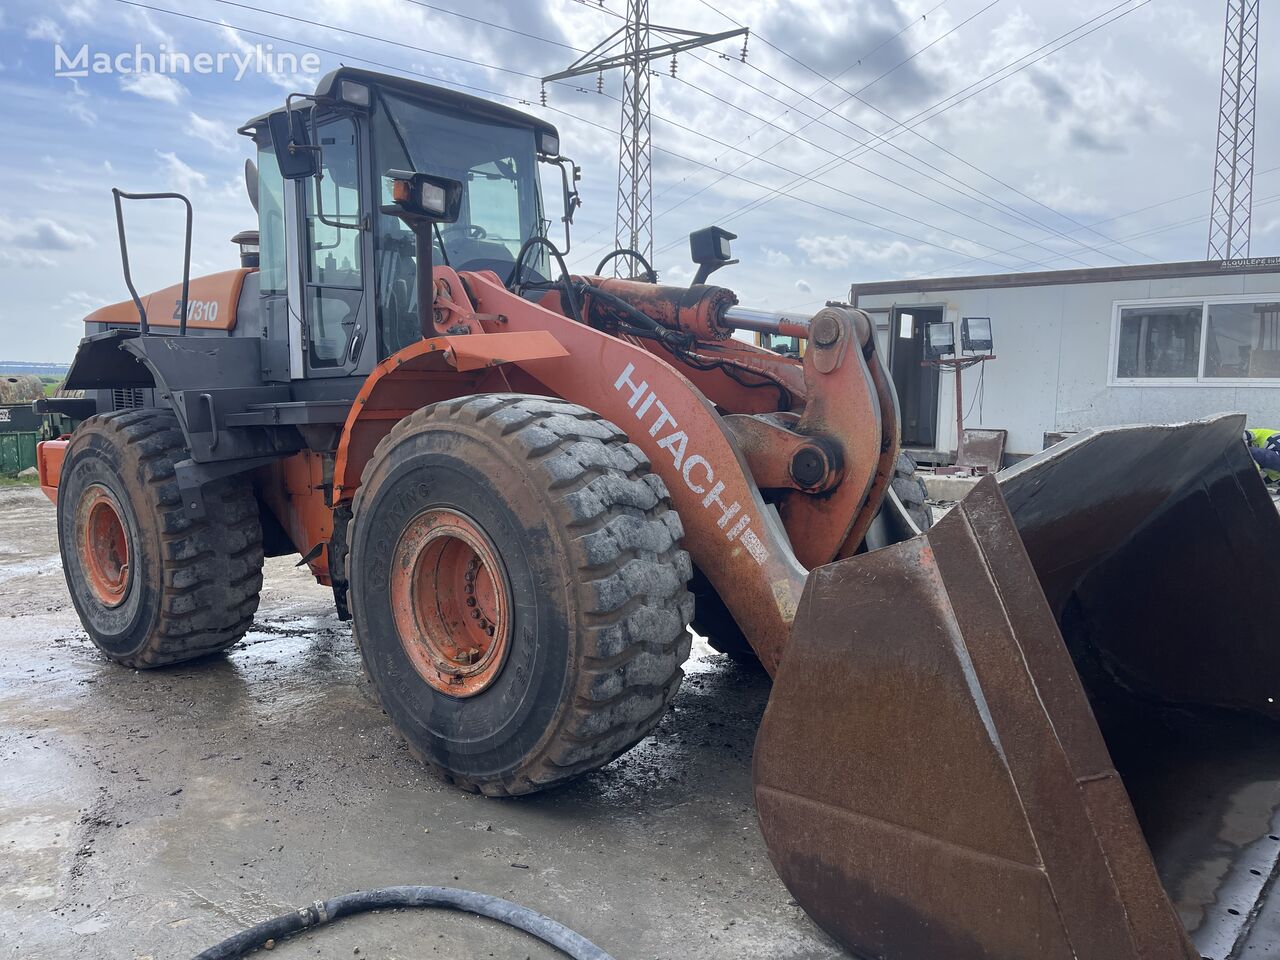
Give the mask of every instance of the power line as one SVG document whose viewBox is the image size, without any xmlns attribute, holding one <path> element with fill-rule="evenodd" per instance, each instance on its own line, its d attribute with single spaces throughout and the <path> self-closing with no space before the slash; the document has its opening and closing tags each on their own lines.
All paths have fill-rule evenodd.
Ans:
<svg viewBox="0 0 1280 960">
<path fill-rule="evenodd" d="M 788 186 L 793 185 L 801 180 L 812 182 L 821 187 L 850 197 L 936 230 L 943 229 L 936 225 L 924 222 L 878 203 L 868 200 L 850 192 L 825 184 L 813 177 L 803 174 L 798 174 L 781 165 L 765 159 L 762 155 L 778 144 L 776 143 L 757 154 L 747 152 L 747 158 L 729 171 L 721 171 L 719 176 L 708 184 L 659 213 L 655 219 L 668 213 L 704 192 L 727 177 L 737 177 L 737 172 L 753 160 L 763 162 L 795 175 L 797 179 L 792 181 Z M 1028 238 L 1011 232 L 1000 226 L 981 219 L 926 195 L 907 185 L 886 176 L 870 168 L 854 163 L 858 168 L 908 191 L 929 202 L 938 204 L 966 218 L 998 230 L 1007 235 L 1024 241 Z M 993 6 L 1000 0 L 992 0 L 987 5 L 908 57 L 881 73 L 876 79 L 860 88 L 864 89 L 891 73 L 903 64 L 909 61 L 965 25 L 982 13 Z M 697 131 L 670 119 L 654 113 L 655 117 L 726 147 L 735 148 L 740 145 L 742 141 L 732 145 L 719 141 L 707 134 Z M 845 158 L 836 152 L 804 138 L 797 138 L 804 142 L 823 151 L 842 163 Z M 747 112 L 737 105 L 701 87 L 693 86 L 701 92 L 733 108 Z M 959 237 L 969 242 L 995 250 L 999 250 L 992 245 L 966 237 Z M 1040 261 L 1014 254 L 1021 260 L 1034 265 L 1043 265 Z M 777 142 L 779 143 L 796 135 L 797 131 L 786 131 L 785 128 L 777 127 L 788 135 Z M 858 141 L 839 131 L 829 128 L 835 132 L 861 146 L 865 141 Z M 1060 252 L 1041 245 L 1042 249 L 1056 257 L 1061 255 Z M 667 245 L 659 253 L 669 249 L 671 245 Z M 759 92 L 759 88 L 746 84 Z"/>
<path fill-rule="evenodd" d="M 488 30 L 496 30 L 539 41 L 579 53 L 583 53 L 587 51 L 567 43 L 542 36 L 528 33 L 519 29 L 503 26 L 490 20 L 472 16 L 453 10 L 442 7 L 420 0 L 404 0 L 419 7 L 479 24 Z M 596 9 L 606 9 L 600 6 Z"/>
<path fill-rule="evenodd" d="M 647 260 L 651 259 L 653 242 L 650 92 L 649 64 L 656 59 L 671 57 L 671 73 L 676 74 L 676 54 L 743 35 L 742 59 L 747 58 L 746 28 L 712 34 L 663 27 L 665 33 L 678 35 L 670 43 L 650 46 L 649 0 L 629 0 L 626 23 L 565 69 L 542 78 L 543 83 L 595 73 L 597 77 L 597 89 L 602 92 L 604 71 L 621 68 L 623 79 L 615 237 L 616 248 L 636 250 Z M 619 44 L 624 46 L 623 54 L 610 56 L 610 52 Z M 615 274 L 621 269 L 621 259 L 614 263 Z"/>
<path fill-rule="evenodd" d="M 1077 231 L 1066 231 L 1031 216 L 921 157 L 906 151 L 890 140 L 883 144 L 911 162 L 908 162 L 883 152 L 879 142 L 869 142 L 870 149 L 879 156 L 960 195 L 964 199 L 974 201 L 1016 221 L 1044 230 L 1047 234 L 1066 240 L 1091 252 L 1099 253 L 1101 248 L 1069 235 Z M 787 134 L 761 152 L 769 152 L 792 138 L 817 147 L 818 145 L 798 135 L 800 131 L 815 123 L 859 146 L 868 145 L 868 141 L 859 139 L 824 122 L 821 117 L 831 113 L 856 129 L 864 131 L 872 137 L 876 137 L 870 129 L 837 112 L 838 107 L 851 97 L 846 97 L 843 101 L 824 108 L 817 116 L 811 116 L 796 108 L 797 113 L 810 121 L 794 131 L 788 131 L 774 123 L 768 123 Z M 945 147 L 925 137 L 914 129 L 910 129 L 913 134 L 991 179 L 1018 193 L 1016 188 L 954 154 Z M 862 98 L 855 93 L 851 96 L 892 122 L 897 122 L 895 118 Z M 666 213 L 714 185 L 716 180 L 664 211 L 659 216 Z M 785 101 L 751 84 L 738 80 L 747 86 L 780 103 Z M 955 183 L 944 182 L 937 177 L 914 166 L 918 163 Z M 695 56 L 693 59 L 726 73 L 717 63 L 705 61 Z M 878 176 L 876 171 L 852 161 L 848 161 L 854 166 Z M 787 89 L 794 90 L 789 84 L 766 73 L 771 78 Z M 1054 214 L 1068 220 L 1072 218 L 1046 207 Z M 1062 252 L 1040 245 L 1057 256 Z M 1077 262 L 1088 265 L 1086 261 L 1073 256 Z M 1134 252 L 1149 259 L 1142 251 L 1135 250 Z M 1046 206 L 1033 198 L 1027 197 L 1033 202 Z M 807 98 L 819 106 L 823 106 L 812 98 Z M 819 146 L 823 151 L 835 154 L 831 151 Z M 970 214 L 964 215 L 973 219 L 979 219 Z M 749 64 L 752 68 L 760 71 L 759 67 Z M 1102 256 L 1111 256 L 1103 252 Z"/>
<path fill-rule="evenodd" d="M 634 146 L 635 144 L 644 142 L 647 137 L 642 136 L 638 137 L 634 134 L 629 138 L 624 138 L 624 148 L 622 152 L 622 162 L 619 167 L 624 171 L 623 178 L 628 183 L 620 184 L 620 197 L 626 197 L 630 194 L 629 202 L 624 203 L 620 202 L 620 209 L 624 211 L 623 215 L 619 220 L 620 224 L 625 223 L 629 224 L 635 215 L 647 219 L 647 214 L 651 207 L 646 203 L 642 197 L 629 190 L 627 184 L 639 185 L 645 182 L 644 176 L 637 177 L 628 175 L 625 171 L 629 171 L 639 169 L 643 169 L 643 165 L 635 158 L 630 155 L 636 151 L 626 149 L 626 144 L 630 143 Z M 967 218 L 994 228 L 1016 239 L 1027 240 L 1028 238 L 1013 233 L 997 225 L 983 220 L 947 204 L 925 195 L 907 185 L 893 179 L 885 176 L 869 168 L 858 165 L 861 170 L 862 168 L 873 175 L 902 188 L 927 201 L 937 203 L 958 214 Z M 595 72 L 600 66 L 599 62 L 590 59 L 590 54 L 595 51 L 581 51 L 589 55 L 583 57 L 575 65 L 576 69 L 571 69 L 547 78 L 552 79 L 567 78 L 587 73 Z M 681 43 L 681 51 L 686 50 L 698 45 L 702 45 L 707 42 L 711 42 L 733 36 L 739 35 L 742 31 L 732 31 L 726 34 L 722 34 L 709 37 L 699 34 L 693 42 L 690 42 L 689 36 L 686 32 L 685 37 L 677 38 L 677 43 Z M 434 4 L 424 2 L 424 0 L 409 0 L 407 1 L 418 6 L 448 15 L 455 16 L 473 22 L 484 23 L 478 19 L 459 12 L 438 6 Z M 914 53 L 909 57 L 883 72 L 874 80 L 861 89 L 864 89 L 874 83 L 891 73 L 903 64 L 909 61 L 937 42 L 936 40 L 929 44 Z M 514 30 L 510 28 L 501 28 L 520 35 L 525 36 L 558 46 L 565 47 L 570 46 L 560 42 L 541 36 Z M 643 231 L 643 224 L 645 220 L 641 219 L 641 231 L 632 231 L 629 226 L 623 232 L 628 234 L 627 241 L 630 246 L 642 249 L 644 245 L 638 242 L 634 233 Z M 877 46 L 864 57 L 873 54 L 899 35 L 916 22 L 913 21 L 897 33 Z M 659 116 L 659 118 L 696 135 L 705 136 L 699 131 L 695 131 L 688 127 L 671 120 Z M 736 109 L 741 109 L 735 105 L 696 85 L 692 85 L 696 89 L 717 99 Z M 676 52 L 669 46 L 652 53 L 649 57 L 650 59 Z M 608 49 L 609 41 L 618 35 L 616 34 L 597 45 L 596 50 Z M 1059 255 L 1059 251 L 1053 250 L 1042 245 L 1037 244 L 1042 249 L 1055 256 Z M 1033 264 L 1038 264 L 1041 262 L 1025 257 L 1018 256 L 1020 259 Z M 246 5 L 235 3 L 231 0 L 218 0 L 218 2 L 226 2 L 234 6 L 244 6 Z M 978 241 L 967 238 L 961 238 L 980 245 L 984 245 L 989 247 L 989 249 L 996 249 L 988 245 L 982 244 Z M 615 241 L 618 245 L 622 245 L 623 239 L 620 232 Z M 834 152 L 823 148 L 816 144 L 811 144 L 818 147 L 833 156 L 837 156 Z M 939 229 L 934 225 L 915 220 L 923 225 L 928 226 L 934 229 Z M 640 112 L 634 110 L 630 111 L 630 116 L 641 116 Z M 850 194 L 844 191 L 837 192 L 843 192 L 854 199 L 863 199 L 854 194 Z M 999 0 L 993 0 L 984 9 L 988 9 L 995 4 Z M 795 171 L 791 171 L 784 167 L 779 166 L 779 168 L 794 175 Z M 369 36 L 350 31 L 355 35 L 362 36 L 368 40 Z M 934 6 L 929 12 L 935 10 L 943 4 L 939 3 Z M 627 100 L 624 95 L 623 101 L 625 110 Z M 714 141 L 725 146 L 731 146 L 719 141 Z M 944 37 L 958 28 L 958 27 L 944 35 Z M 889 212 L 897 212 L 881 207 Z M 568 47 L 577 51 L 580 48 Z M 804 140 L 803 142 L 810 143 L 810 141 Z M 640 194 L 644 193 L 641 189 Z M 963 23 L 958 26 L 963 26 Z M 753 89 L 760 89 L 753 87 Z"/>
<path fill-rule="evenodd" d="M 259 7 L 231 0 L 212 0 L 212 2 L 337 32 L 343 33 L 363 39 L 390 45 L 509 74 L 532 80 L 542 79 L 536 75 L 513 69 L 484 63 L 471 59 L 408 43 L 361 32 L 345 27 L 339 27 L 309 19 Z M 129 5 L 151 9 L 156 9 L 141 3 L 129 3 Z"/>
<path fill-rule="evenodd" d="M 1123 1 L 1082 24 L 1064 33 L 928 107 L 883 132 L 861 149 L 853 151 L 842 159 L 852 159 L 874 147 L 876 143 L 891 139 L 909 123 L 931 120 L 1048 56 L 1118 19 L 1107 21 L 1055 48 L 1018 66 L 1003 76 L 997 76 L 1025 59 L 1043 51 L 1086 26 L 1093 23 L 1124 5 L 1128 0 Z M 728 216 L 735 217 L 744 212 L 749 212 L 769 203 L 771 198 L 763 197 L 739 207 Z M 821 174 L 833 169 L 841 160 L 816 167 L 810 174 Z M 1133 11 L 1134 7 L 1119 15 L 1123 16 Z M 1142 5 L 1151 0 L 1144 0 Z"/>
<path fill-rule="evenodd" d="M 300 47 L 397 72 L 424 77 L 435 82 L 532 107 L 529 99 L 441 77 L 421 71 L 277 35 L 195 15 L 142 3 L 137 0 L 114 0 L 122 4 L 209 25 Z M 948 247 L 856 216 L 803 197 L 793 196 L 796 201 L 829 214 L 858 223 L 876 230 L 949 252 L 954 252 Z M 546 109 L 566 116 L 577 122 L 611 132 L 604 124 L 596 123 L 570 111 L 548 105 Z M 655 146 L 655 151 L 666 154 L 682 161 L 714 171 L 711 165 L 669 149 Z M 735 174 L 735 178 L 755 187 L 766 188 L 765 184 Z M 980 262 L 987 262 L 1009 268 L 997 261 L 980 258 Z M 469 61 L 482 68 L 488 65 L 478 61 Z M 309 21 L 314 26 L 326 26 Z M 341 32 L 341 28 L 327 28 Z M 258 9 L 259 13 L 271 13 Z"/>
<path fill-rule="evenodd" d="M 458 11 L 456 11 L 433 4 L 425 2 L 422 0 L 408 0 L 406 1 L 417 6 L 447 15 L 452 16 L 472 22 L 483 24 L 487 26 L 493 26 L 501 30 L 532 39 L 564 48 L 574 50 L 575 52 L 588 53 L 588 52 L 556 40 L 535 34 L 531 34 L 524 31 L 517 30 L 513 28 L 504 27 L 495 24 L 491 25 L 478 18 L 469 16 Z M 892 184 L 908 191 L 921 198 L 938 204 L 953 212 L 957 213 L 967 218 L 999 230 L 1007 235 L 1020 240 L 1028 241 L 1030 239 L 1017 234 L 1016 234 L 988 221 L 983 220 L 947 204 L 943 203 L 943 202 L 927 196 L 914 189 L 891 178 L 885 176 L 872 169 L 859 164 L 853 164 L 869 173 L 882 179 Z M 867 84 L 862 87 L 858 92 L 862 92 L 872 85 L 891 73 L 899 67 L 913 59 L 921 53 L 922 53 L 937 42 L 939 42 L 936 40 L 922 48 L 894 66 L 883 72 Z M 867 54 L 845 70 L 837 76 L 839 76 L 851 69 L 859 63 L 866 57 L 872 55 L 892 40 L 901 35 L 905 30 L 914 25 L 919 20 L 913 20 L 912 22 L 900 30 L 891 37 L 883 41 Z M 694 84 L 689 84 L 699 91 L 714 97 L 716 99 L 734 108 L 734 109 L 743 110 L 735 104 L 734 104 Z M 634 197 L 631 202 L 627 205 L 627 209 L 630 210 L 644 209 L 646 205 L 636 201 L 639 199 Z M 1059 251 L 1053 250 L 1043 245 L 1044 244 L 1035 243 L 1036 246 L 1048 253 L 1052 253 L 1055 257 L 1061 255 Z M 837 156 L 834 152 L 829 150 L 803 138 L 798 138 L 803 142 L 819 148 L 832 155 L 833 156 Z M 940 7 L 947 0 L 942 0 L 942 2 L 938 3 L 919 19 L 924 19 L 927 15 Z M 824 85 L 829 84 L 834 84 L 835 80 L 823 77 L 815 72 L 815 74 L 824 80 Z M 589 64 L 587 69 L 579 71 L 573 74 L 566 72 L 565 76 L 572 75 L 576 75 L 579 73 L 591 72 Z M 784 83 L 783 85 L 807 98 L 811 100 L 812 98 L 795 89 Z M 992 0 L 992 4 L 991 2 L 978 13 L 984 12 L 992 6 L 999 0 Z M 735 31 L 729 34 L 716 36 L 714 39 L 723 39 L 727 36 L 733 35 L 737 35 Z M 823 125 L 832 130 L 849 139 L 853 139 L 829 126 L 825 124 Z M 637 248 L 637 244 L 634 239 L 629 237 L 629 245 Z M 620 246 L 622 243 L 621 236 L 615 238 L 615 243 Z M 788 132 L 783 128 L 779 127 L 771 122 L 767 122 L 767 125 L 775 126 L 778 129 Z M 629 167 L 634 168 L 636 163 L 628 164 L 623 163 L 624 168 Z M 231 3 L 231 0 L 224 0 L 234 6 L 244 6 L 243 4 Z M 659 56 L 665 56 L 668 51 L 664 50 L 658 53 Z M 1024 257 L 1020 258 L 1032 263 L 1038 262 L 1036 261 Z M 681 201 L 675 206 L 678 206 L 692 198 L 690 197 Z M 628 157 L 630 151 L 623 150 L 624 158 Z M 939 40 L 944 38 L 956 29 L 958 29 L 958 27 L 945 34 Z M 627 191 L 620 188 L 620 194 L 626 195 Z M 749 84 L 747 85 L 760 92 L 765 92 L 758 90 L 760 89 Z M 636 142 L 637 138 L 633 136 L 631 142 Z M 929 177 L 930 179 L 940 183 L 936 178 Z M 903 166 L 907 166 L 899 161 L 894 161 Z M 603 9 L 608 12 L 606 8 L 598 7 L 595 9 Z M 962 26 L 969 21 L 962 22 L 959 26 Z M 913 172 L 918 172 L 913 168 L 908 166 Z M 788 56 L 791 56 L 789 54 L 785 54 L 785 51 L 779 51 Z M 1085 261 L 1076 260 L 1078 261 L 1076 262 L 1085 263 Z M 737 21 L 733 21 L 732 18 L 728 18 L 733 22 L 737 23 Z M 768 45 L 772 47 L 775 45 L 769 43 Z M 777 100 L 776 96 L 770 98 Z M 218 0 L 218 2 L 223 2 L 223 0 Z M 624 96 L 624 106 L 626 101 Z M 690 128 L 684 127 L 683 129 L 688 129 Z M 366 36 L 360 34 L 355 35 Z M 769 96 L 766 92 L 765 96 Z M 670 208 L 666 212 L 670 212 Z M 628 217 L 630 217 L 630 213 L 628 213 Z M 737 147 L 737 144 L 732 145 Z M 558 77 L 562 75 L 555 75 Z M 856 142 L 861 143 L 861 141 L 857 141 Z M 839 85 L 835 84 L 838 88 Z M 661 196 L 662 192 L 658 195 Z M 840 89 L 844 89 L 842 86 Z M 742 141 L 738 141 L 740 144 Z M 627 232 L 630 233 L 629 229 Z"/>
<path fill-rule="evenodd" d="M 1081 228 L 1090 229 L 1087 225 L 1081 223 L 1070 216 L 1059 211 L 957 154 L 937 141 L 930 139 L 913 127 L 908 130 L 919 139 L 994 182 L 1049 212 Z M 921 158 L 914 157 L 893 144 L 889 144 L 892 148 L 918 161 L 989 199 L 1005 208 L 1014 216 L 1028 221 L 1064 239 L 1069 239 L 1069 234 L 1078 231 L 1061 231 L 1027 215 L 979 190 L 975 187 Z M 860 96 L 867 88 L 866 86 L 856 91 L 851 91 L 833 80 L 833 85 L 849 95 L 846 99 L 824 110 L 823 115 L 833 111 L 849 99 L 855 99 L 871 110 L 891 121 L 898 123 L 895 117 Z M 797 57 L 761 36 L 756 35 L 759 42 L 774 50 L 819 78 L 824 76 L 803 60 Z M 737 22 L 733 17 L 704 0 L 699 0 L 702 5 L 720 14 L 731 22 Z M 860 129 L 867 129 L 842 115 L 836 112 L 837 117 Z M 1078 240 L 1072 240 L 1094 252 L 1101 252 L 1097 248 Z M 1090 231 L 1110 243 L 1116 242 L 1109 237 L 1095 230 Z M 780 84 L 794 90 L 777 76 L 765 74 Z M 1134 248 L 1128 248 L 1146 259 L 1153 259 L 1148 255 Z M 1106 15 L 1117 7 L 1113 7 L 1098 16 Z M 747 64 L 751 68 L 761 71 L 755 64 Z M 1086 25 L 1093 21 L 1086 21 Z"/>
<path fill-rule="evenodd" d="M 1139 207 L 1107 218 L 1095 221 L 1080 228 L 1095 227 L 1114 222 L 1170 204 L 1200 196 L 1210 192 L 1210 188 L 1203 188 Z M 1160 233 L 1177 226 L 1208 220 L 1208 215 L 1157 229 L 1149 233 Z M 942 269 L 947 270 L 956 269 L 977 261 L 973 257 L 955 263 L 943 265 Z M 1257 173 L 1258 178 L 1279 171 L 1280 164 Z M 1121 238 L 1125 240 L 1137 239 L 1147 234 L 1142 233 Z"/>
<path fill-rule="evenodd" d="M 898 31 L 858 58 L 836 76 L 841 76 L 860 65 L 890 43 L 918 24 L 925 21 L 929 15 L 949 1 L 940 1 L 922 15 L 911 20 Z M 752 138 L 756 134 L 771 126 L 792 110 L 792 106 L 778 99 L 786 108 L 733 143 L 730 149 L 735 149 Z M 699 171 L 693 171 L 676 181 L 670 183 L 659 191 L 654 197 L 654 203 L 695 175 Z M 802 98 L 812 100 L 812 96 L 833 81 L 826 80 L 808 95 L 802 94 Z M 585 238 L 582 242 L 587 244 L 602 232 L 603 228 Z M 690 54 L 696 61 L 701 59 Z M 801 111 L 801 116 L 808 116 Z"/>
<path fill-rule="evenodd" d="M 1129 2 L 1125 0 L 1103 13 L 1064 33 L 921 111 L 904 121 L 900 121 L 892 128 L 878 135 L 877 142 L 893 138 L 911 122 L 923 123 L 936 117 L 1015 75 L 1023 70 L 1141 8 L 1152 0 L 1143 0 L 1134 6 L 1055 47 L 1052 46 Z M 786 191 L 798 182 L 799 177 L 784 186 L 780 191 L 771 187 L 763 197 L 740 206 L 721 219 L 722 223 L 767 205 L 777 194 L 790 195 Z M 837 166 L 837 160 L 820 165 L 808 172 L 806 176 L 825 173 Z M 870 149 L 870 143 L 866 148 L 856 150 L 845 156 L 845 160 L 855 158 Z M 1027 61 L 1003 76 L 998 76 L 1021 60 Z M 660 254 L 675 245 L 677 241 L 658 249 Z M 1034 54 L 1040 54 L 1028 60 Z"/>
<path fill-rule="evenodd" d="M 215 2 L 234 7 L 274 16 L 320 28 L 348 34 L 370 40 L 384 42 L 394 46 L 402 47 L 420 52 L 442 55 L 449 59 L 457 60 L 482 68 L 493 68 L 488 64 L 476 60 L 449 55 L 397 41 L 387 40 L 357 31 L 322 23 L 306 18 L 283 14 L 231 0 L 215 0 Z M 826 212 L 835 214 L 865 225 L 872 226 L 901 237 L 947 250 L 952 249 L 944 246 L 907 233 L 878 225 L 854 216 L 836 211 L 829 207 L 796 197 L 795 199 L 811 204 Z M 852 198 L 879 208 L 890 214 L 897 216 L 930 229 L 945 232 L 937 225 L 909 216 L 891 208 L 851 193 L 837 190 L 837 192 L 844 193 Z M 116 0 L 127 5 L 185 17 L 191 19 L 216 24 L 216 22 L 166 9 L 154 7 L 131 0 Z M 725 146 L 729 146 L 709 136 L 670 119 L 658 115 L 659 119 L 677 126 L 689 132 Z M 970 238 L 960 237 L 966 241 L 996 251 L 995 247 Z M 521 72 L 502 68 L 494 68 L 528 78 L 541 79 Z M 1037 261 L 1026 257 L 1014 255 L 1020 260 L 1033 265 L 1044 265 Z M 700 162 L 683 156 L 673 151 L 663 151 L 686 161 L 696 163 Z M 742 177 L 735 177 L 753 185 L 762 186 L 758 182 Z M 775 164 L 781 170 L 791 175 L 797 172 Z M 1007 264 L 1003 264 L 998 261 L 988 261 L 1008 269 L 1013 269 Z M 286 39 L 281 42 L 291 42 Z"/>
<path fill-rule="evenodd" d="M 1035 246 L 1056 257 L 1063 255 L 1062 251 L 1053 249 L 1039 241 L 1013 231 L 1002 225 L 983 218 L 923 193 L 918 189 L 855 161 L 849 161 L 850 165 L 930 203 L 936 204 L 978 224 L 986 226 L 1014 239 L 1023 241 L 1025 246 Z M 771 163 L 762 159 L 764 155 L 786 140 L 793 138 L 839 160 L 843 160 L 843 155 L 818 143 L 799 136 L 772 122 L 766 122 L 765 126 L 771 126 L 787 134 L 782 139 L 754 154 L 747 152 L 747 159 L 735 167 L 735 172 L 754 160 Z M 655 220 L 668 214 L 699 196 L 724 178 L 725 174 L 655 214 Z M 952 186 L 895 158 L 880 154 L 886 159 L 913 173 L 919 174 L 934 183 L 958 193 L 967 200 L 973 198 Z M 687 84 L 731 108 L 753 117 L 750 111 L 681 77 L 675 77 L 677 81 Z M 843 192 L 814 178 L 807 178 L 826 188 Z M 858 145 L 865 143 L 845 134 L 840 134 Z M 1079 264 L 1088 265 L 1086 261 L 1072 256 Z M 1053 228 L 1044 226 L 1047 232 L 1054 233 Z M 739 143 L 725 146 L 736 147 Z M 1090 249 L 1087 244 L 1080 244 Z"/>
<path fill-rule="evenodd" d="M 622 139 L 620 184 L 617 246 L 622 246 L 624 241 L 649 256 L 652 248 L 651 233 L 651 208 L 645 185 L 651 186 L 651 179 L 646 175 L 648 142 L 647 116 L 644 111 L 626 111 L 624 98 L 624 122 L 628 116 L 641 119 L 640 133 Z M 542 79 L 530 74 L 427 48 L 305 18 L 265 9 L 233 0 L 213 0 L 223 5 L 279 17 L 287 20 L 445 58 L 530 79 Z M 938 226 L 845 191 L 836 191 L 931 229 L 940 230 Z M 551 81 L 594 71 L 585 56 L 581 62 L 585 69 L 565 71 L 545 79 Z M 658 115 L 659 119 L 724 146 L 729 145 L 667 118 Z M 706 42 L 739 35 L 742 31 L 732 31 L 727 34 L 706 38 Z M 958 238 L 1000 252 L 997 247 L 966 237 Z M 1041 261 L 1015 254 L 1019 260 L 1034 265 L 1044 265 Z M 419 5 L 442 12 L 451 12 L 432 4 L 411 0 Z M 786 173 L 793 174 L 797 172 L 775 164 Z M 643 78 L 647 84 L 647 73 L 642 69 Z M 460 14 L 465 19 L 475 19 Z"/>
<path fill-rule="evenodd" d="M 116 0 L 123 4 L 222 28 L 235 29 L 248 34 L 295 45 L 351 60 L 367 63 L 387 69 L 423 76 L 435 81 L 531 106 L 527 99 L 473 85 L 445 79 L 420 71 L 350 54 L 288 38 L 143 3 L 133 0 Z M 954 252 L 951 247 L 877 223 L 869 221 L 850 213 L 836 209 L 801 196 L 787 193 L 791 198 L 806 205 L 838 217 L 852 221 L 895 236 L 949 252 Z M 654 148 L 660 151 L 688 163 L 714 170 L 710 165 L 668 149 Z M 303 18 L 286 16 L 285 18 L 324 29 L 355 34 L 357 33 Z M 553 107 L 547 108 L 568 116 L 579 122 L 604 130 L 608 128 L 571 112 Z M 733 173 L 734 178 L 753 186 L 765 189 L 772 189 L 756 180 Z M 225 0 L 233 6 L 275 16 L 275 12 Z M 449 59 L 460 60 L 481 68 L 490 68 L 489 63 L 450 56 Z M 1009 270 L 1007 265 L 985 257 L 974 258 Z M 410 46 L 390 41 L 385 41 L 397 46 Z M 940 228 L 917 220 L 932 229 Z M 1025 257 L 1019 258 L 1031 263 L 1038 263 Z M 436 52 L 413 47 L 423 52 Z"/>
</svg>

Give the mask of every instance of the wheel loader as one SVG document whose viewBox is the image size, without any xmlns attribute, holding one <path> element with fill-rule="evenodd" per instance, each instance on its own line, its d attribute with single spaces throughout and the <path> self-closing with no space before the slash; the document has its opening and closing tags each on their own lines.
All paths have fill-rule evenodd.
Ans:
<svg viewBox="0 0 1280 960">
<path fill-rule="evenodd" d="M 39 404 L 86 420 L 72 435 L 40 445 L 39 480 L 56 508 L 65 579 L 86 632 L 106 657 L 132 668 L 157 668 L 229 649 L 252 625 L 266 556 L 300 555 L 352 626 L 366 672 L 391 721 L 420 759 L 461 788 L 501 797 L 546 789 L 612 761 L 652 730 L 678 689 L 693 627 L 733 656 L 756 659 L 775 680 L 753 759 L 757 808 L 771 859 L 802 908 L 855 955 L 896 960 L 1183 960 L 1273 955 L 1278 918 L 1266 898 L 1280 855 L 1280 650 L 1266 614 L 1280 578 L 1280 520 L 1241 442 L 1238 415 L 1184 424 L 1089 431 L 980 484 L 932 528 L 900 450 L 895 394 L 868 314 L 834 302 L 808 318 L 754 310 L 708 278 L 730 259 L 727 232 L 708 227 L 690 240 L 700 271 L 690 287 L 664 285 L 634 251 L 617 251 L 586 276 L 564 265 L 579 176 L 550 123 L 489 102 L 400 78 L 345 67 L 240 128 L 258 152 L 247 173 L 258 229 L 240 234 L 241 266 L 205 277 L 190 277 L 191 202 L 178 194 L 114 194 L 128 299 L 90 314 L 65 386 L 82 394 Z M 184 203 L 187 223 L 182 281 L 145 295 L 132 282 L 123 210 L 140 196 Z M 563 209 L 563 248 L 540 191 L 540 170 L 553 176 Z M 747 341 L 756 334 L 801 345 L 781 352 Z"/>
</svg>

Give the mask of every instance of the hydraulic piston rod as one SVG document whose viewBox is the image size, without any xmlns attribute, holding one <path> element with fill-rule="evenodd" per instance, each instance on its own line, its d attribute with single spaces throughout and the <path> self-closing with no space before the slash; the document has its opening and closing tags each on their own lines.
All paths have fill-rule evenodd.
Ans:
<svg viewBox="0 0 1280 960">
<path fill-rule="evenodd" d="M 757 310 L 738 306 L 731 306 L 724 311 L 721 320 L 722 324 L 727 327 L 807 340 L 810 335 L 810 317 L 802 315 L 788 314 Z"/>
</svg>

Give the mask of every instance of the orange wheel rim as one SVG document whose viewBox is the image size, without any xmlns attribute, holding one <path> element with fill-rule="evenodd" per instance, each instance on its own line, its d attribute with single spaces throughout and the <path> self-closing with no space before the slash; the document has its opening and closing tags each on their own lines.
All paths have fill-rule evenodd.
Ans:
<svg viewBox="0 0 1280 960">
<path fill-rule="evenodd" d="M 117 502 L 114 497 L 105 487 L 95 484 L 86 491 L 79 511 L 80 555 L 88 583 L 95 596 L 104 606 L 114 607 L 123 602 L 128 588 L 130 568 L 129 542 Z"/>
<path fill-rule="evenodd" d="M 438 508 L 419 514 L 404 530 L 393 552 L 390 591 L 393 613 L 401 644 L 418 674 L 434 688 L 453 697 L 470 697 L 486 689 L 500 674 L 510 642 L 510 597 L 505 571 L 489 538 L 471 519 L 453 510 Z"/>
</svg>

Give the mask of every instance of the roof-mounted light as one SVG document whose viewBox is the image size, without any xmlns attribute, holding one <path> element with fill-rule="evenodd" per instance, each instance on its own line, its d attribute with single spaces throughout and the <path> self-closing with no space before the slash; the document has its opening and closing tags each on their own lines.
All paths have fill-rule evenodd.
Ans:
<svg viewBox="0 0 1280 960">
<path fill-rule="evenodd" d="M 558 134 L 552 131 L 546 130 L 539 130 L 537 133 L 536 144 L 537 152 L 541 155 L 549 157 L 558 157 L 560 148 Z"/>
<path fill-rule="evenodd" d="M 369 108 L 371 101 L 370 87 L 350 80 L 342 80 L 339 86 L 339 97 L 344 103 L 363 108 Z"/>
</svg>

